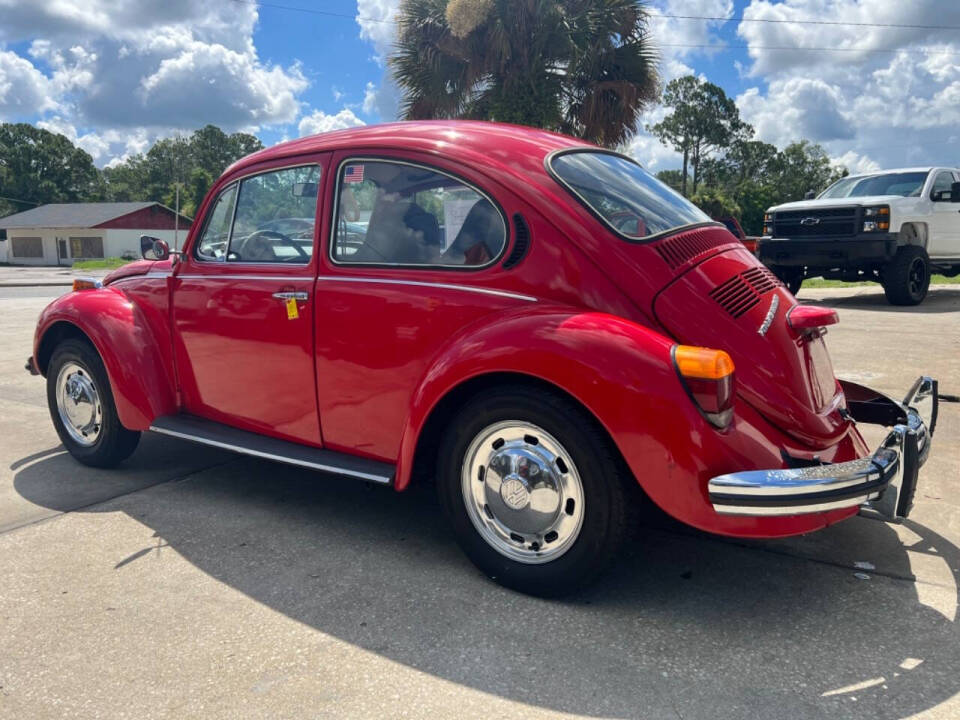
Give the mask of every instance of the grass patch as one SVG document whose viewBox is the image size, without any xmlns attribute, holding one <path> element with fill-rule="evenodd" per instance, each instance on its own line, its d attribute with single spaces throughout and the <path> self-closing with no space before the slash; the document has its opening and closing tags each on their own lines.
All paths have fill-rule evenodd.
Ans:
<svg viewBox="0 0 960 720">
<path fill-rule="evenodd" d="M 879 283 L 869 281 L 847 282 L 839 280 L 827 280 L 819 277 L 817 278 L 809 278 L 804 280 L 802 287 L 806 289 L 854 287 L 863 286 L 873 286 L 880 287 Z M 942 275 L 934 274 L 931 278 L 931 285 L 942 284 L 960 284 L 960 276 L 952 277 L 947 277 Z"/>
<path fill-rule="evenodd" d="M 77 261 L 72 264 L 72 268 L 76 270 L 115 269 L 134 261 L 131 259 L 126 259 L 118 257 L 109 257 L 111 258 L 84 260 Z"/>
</svg>

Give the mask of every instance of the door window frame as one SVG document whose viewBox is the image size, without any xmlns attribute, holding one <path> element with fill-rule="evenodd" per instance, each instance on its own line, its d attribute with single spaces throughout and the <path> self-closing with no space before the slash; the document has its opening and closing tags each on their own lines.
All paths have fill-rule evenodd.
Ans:
<svg viewBox="0 0 960 720">
<path fill-rule="evenodd" d="M 326 164 L 317 159 L 254 170 L 231 178 L 220 187 L 208 205 L 198 234 L 192 239 L 189 256 L 191 260 L 203 266 L 224 267 L 248 267 L 302 269 L 312 267 L 321 248 L 322 199 L 324 195 Z M 306 263 L 280 262 L 269 262 L 231 261 L 227 259 L 233 234 L 243 181 L 258 176 L 290 169 L 316 167 L 321 172 L 317 184 L 317 192 L 314 216 L 313 247 L 310 259 Z M 236 185 L 236 195 L 230 222 L 225 255 L 223 260 L 212 260 L 198 256 L 199 246 L 221 196 Z"/>
<path fill-rule="evenodd" d="M 336 268 L 369 268 L 402 269 L 417 271 L 442 271 L 475 272 L 491 268 L 502 260 L 510 244 L 510 224 L 502 207 L 494 196 L 463 176 L 437 166 L 428 162 L 377 154 L 352 155 L 347 152 L 336 162 L 332 198 L 331 224 L 327 236 L 327 260 Z M 484 265 L 454 265 L 419 263 L 401 263 L 345 261 L 335 259 L 334 254 L 340 210 L 340 196 L 341 180 L 344 168 L 348 164 L 359 162 L 382 162 L 409 166 L 445 176 L 474 191 L 493 205 L 498 214 L 504 227 L 504 241 L 499 253 Z"/>
</svg>

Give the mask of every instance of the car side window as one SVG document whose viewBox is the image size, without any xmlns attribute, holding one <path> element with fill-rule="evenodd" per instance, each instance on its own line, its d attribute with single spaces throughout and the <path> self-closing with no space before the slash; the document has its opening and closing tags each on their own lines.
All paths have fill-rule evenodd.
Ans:
<svg viewBox="0 0 960 720">
<path fill-rule="evenodd" d="M 200 259 L 211 261 L 224 261 L 226 257 L 231 223 L 233 219 L 233 212 L 236 195 L 237 186 L 234 184 L 222 191 L 217 198 L 213 207 L 208 213 L 209 219 L 198 242 L 195 255 Z"/>
<path fill-rule="evenodd" d="M 227 262 L 307 264 L 312 258 L 320 167 L 311 165 L 261 173 L 244 179 L 240 182 L 234 219 L 226 258 Z"/>
<path fill-rule="evenodd" d="M 331 246 L 331 258 L 338 263 L 410 266 L 457 267 L 484 267 L 500 256 L 507 243 L 507 227 L 502 215 L 489 198 L 475 188 L 451 176 L 419 165 L 381 160 L 350 160 L 340 166 L 334 240 Z"/>
<path fill-rule="evenodd" d="M 939 201 L 946 201 L 950 200 L 951 187 L 953 182 L 953 175 L 949 172 L 940 172 L 936 177 L 931 193 L 931 199 L 936 202 Z"/>
</svg>

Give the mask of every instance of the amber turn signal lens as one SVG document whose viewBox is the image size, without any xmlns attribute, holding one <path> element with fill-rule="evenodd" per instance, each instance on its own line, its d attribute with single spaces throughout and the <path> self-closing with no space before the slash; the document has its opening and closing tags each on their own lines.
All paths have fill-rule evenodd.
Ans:
<svg viewBox="0 0 960 720">
<path fill-rule="evenodd" d="M 97 289 L 99 287 L 99 283 L 93 279 L 85 278 L 78 278 L 73 281 L 72 287 L 73 291 Z"/>
<path fill-rule="evenodd" d="M 725 351 L 693 346 L 678 345 L 675 350 L 675 360 L 680 375 L 685 378 L 717 380 L 733 374 L 734 370 L 734 364 L 731 358 Z"/>
</svg>

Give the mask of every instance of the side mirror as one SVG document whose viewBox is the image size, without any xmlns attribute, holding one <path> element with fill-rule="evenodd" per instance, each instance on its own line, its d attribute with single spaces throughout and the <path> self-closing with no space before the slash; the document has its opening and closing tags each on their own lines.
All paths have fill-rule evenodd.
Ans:
<svg viewBox="0 0 960 720">
<path fill-rule="evenodd" d="M 956 203 L 960 203 L 960 182 L 955 182 L 951 184 L 950 198 L 950 202 Z"/>
<path fill-rule="evenodd" d="M 168 244 L 163 240 L 146 235 L 142 235 L 140 239 L 141 254 L 143 259 L 157 261 L 167 260 L 170 256 L 170 252 Z"/>
<path fill-rule="evenodd" d="M 811 200 L 816 198 L 816 192 L 812 190 L 811 190 L 806 193 L 805 192 L 804 199 L 807 200 Z"/>
</svg>

